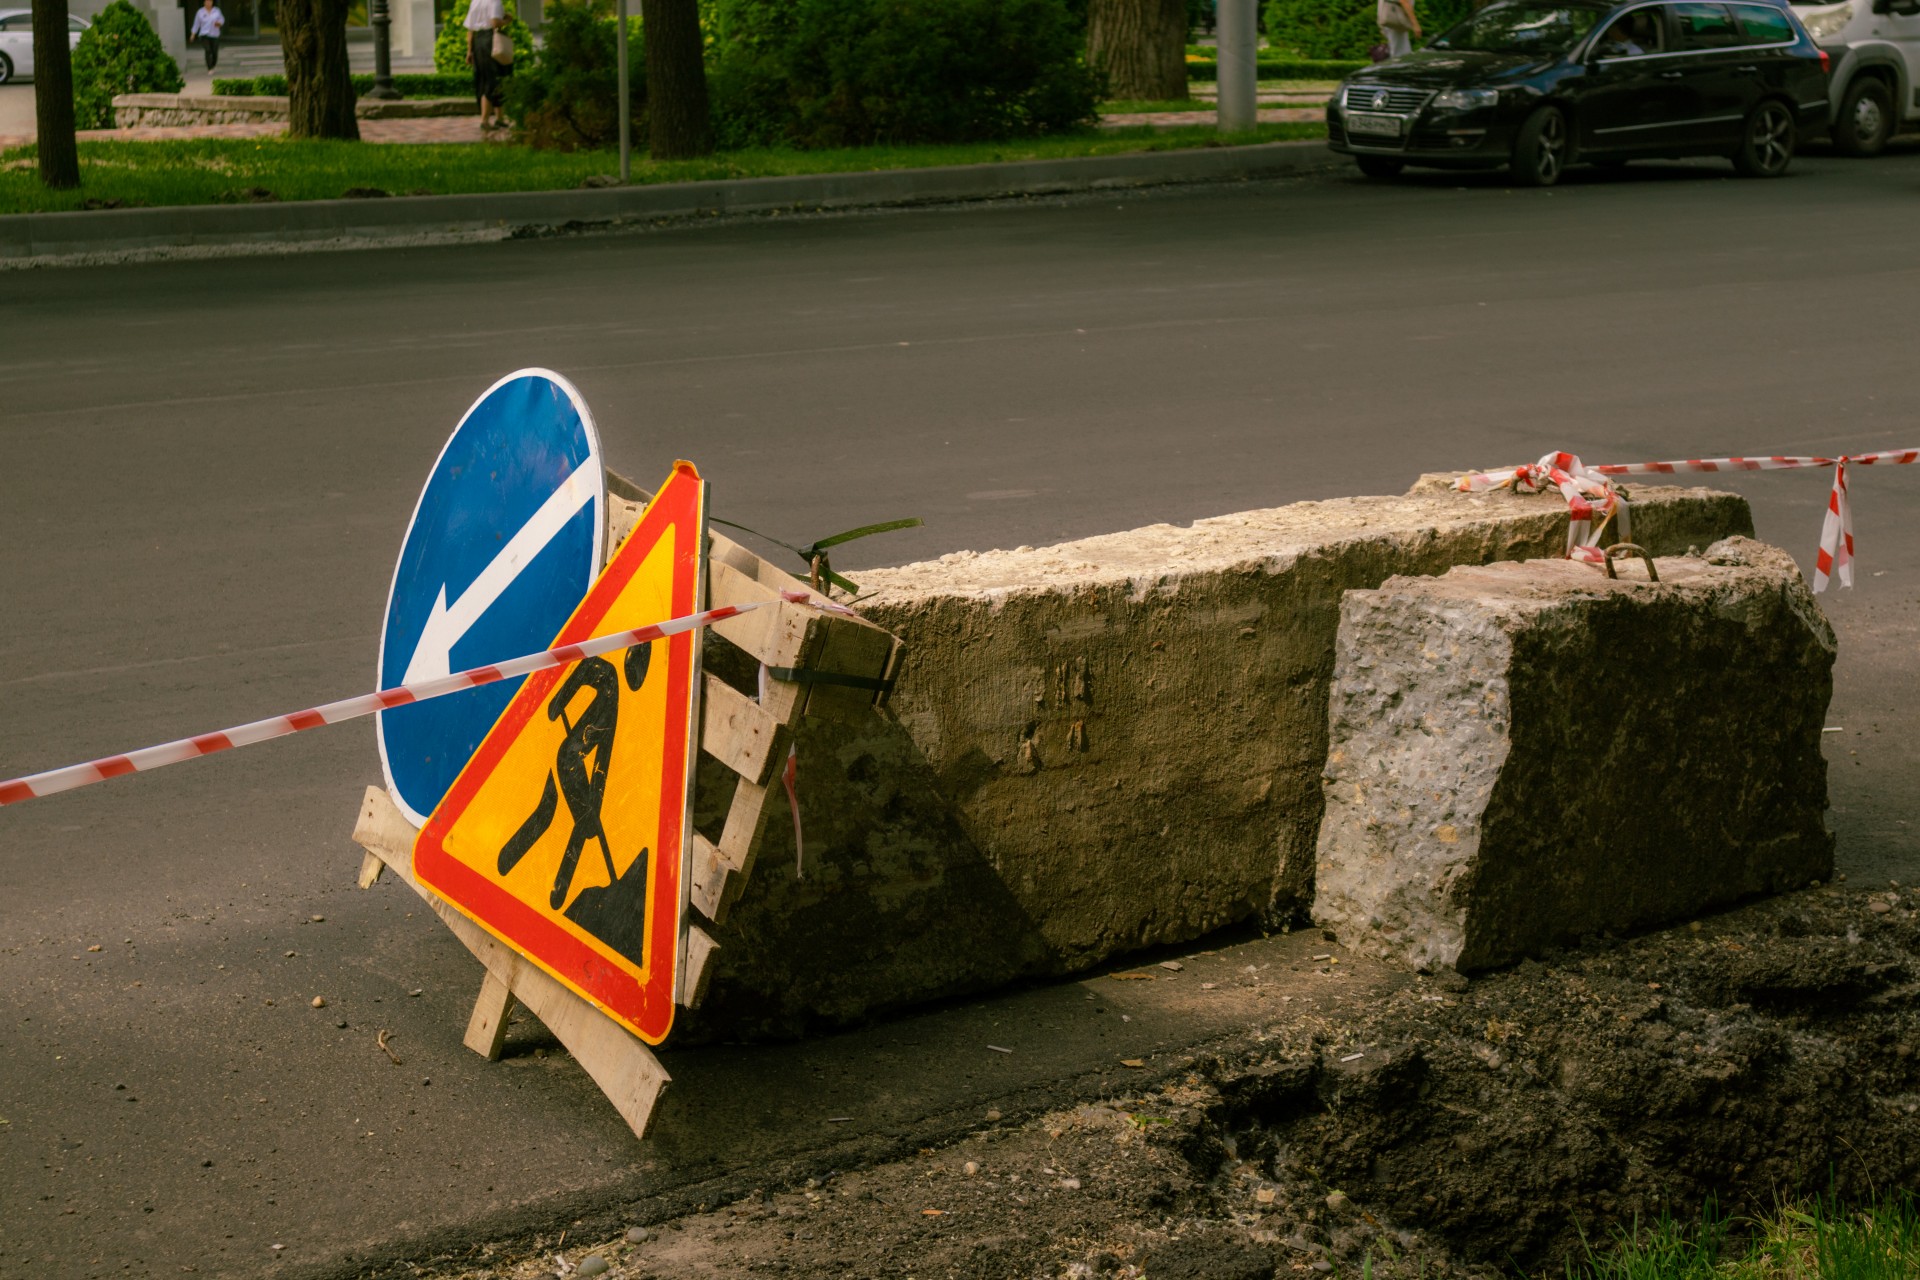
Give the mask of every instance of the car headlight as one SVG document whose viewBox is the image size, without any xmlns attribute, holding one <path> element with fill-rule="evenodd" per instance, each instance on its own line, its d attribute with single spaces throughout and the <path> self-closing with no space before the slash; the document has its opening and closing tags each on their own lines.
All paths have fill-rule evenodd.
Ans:
<svg viewBox="0 0 1920 1280">
<path fill-rule="evenodd" d="M 1817 42 L 1823 42 L 1837 35 L 1847 27 L 1854 17 L 1854 7 L 1851 2 L 1831 7 L 1814 10 L 1799 10 L 1799 15 L 1810 36 Z"/>
<path fill-rule="evenodd" d="M 1448 109 L 1465 109 L 1497 105 L 1501 91 L 1495 89 L 1453 89 L 1440 92 L 1433 101 L 1436 107 Z"/>
</svg>

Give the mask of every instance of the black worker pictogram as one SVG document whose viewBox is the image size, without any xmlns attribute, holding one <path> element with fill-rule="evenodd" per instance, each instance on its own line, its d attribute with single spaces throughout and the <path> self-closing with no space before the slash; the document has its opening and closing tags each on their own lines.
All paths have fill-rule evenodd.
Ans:
<svg viewBox="0 0 1920 1280">
<path fill-rule="evenodd" d="M 604 657 L 588 657 L 575 666 L 547 704 L 547 717 L 561 722 L 566 730 L 534 809 L 498 853 L 499 875 L 506 876 L 554 823 L 560 797 L 564 797 L 574 825 L 557 868 L 550 899 L 552 910 L 560 910 L 568 895 L 581 854 L 589 841 L 597 841 L 606 864 L 610 882 L 620 879 L 601 817 L 619 712 L 621 675 L 630 689 L 637 691 L 646 679 L 652 645 L 644 644 L 627 648 L 621 672 Z M 575 719 L 568 716 L 568 708 L 582 689 L 590 689 L 593 695 Z"/>
</svg>

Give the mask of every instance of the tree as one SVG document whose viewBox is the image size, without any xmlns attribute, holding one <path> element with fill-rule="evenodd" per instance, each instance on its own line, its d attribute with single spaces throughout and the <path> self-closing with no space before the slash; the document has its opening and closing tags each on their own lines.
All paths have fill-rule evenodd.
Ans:
<svg viewBox="0 0 1920 1280">
<path fill-rule="evenodd" d="M 698 0 L 641 0 L 645 45 L 647 106 L 649 125 L 649 153 L 654 160 L 686 159 L 712 154 L 714 147 Z"/>
<path fill-rule="evenodd" d="M 1112 98 L 1155 101 L 1187 99 L 1188 93 L 1185 63 L 1185 42 L 1188 14 L 1187 0 L 1090 0 L 1088 7 L 1088 62 L 1108 76 L 1108 93 Z"/>
<path fill-rule="evenodd" d="M 347 0 L 278 0 L 277 13 L 290 98 L 289 137 L 356 140 L 360 137 L 354 110 L 355 96 L 351 81 L 346 42 Z"/>
<path fill-rule="evenodd" d="M 66 0 L 32 0 L 32 35 L 35 70 L 35 94 L 39 176 L 48 188 L 69 189 L 80 186 L 74 109 L 72 71 L 68 36 L 69 24 Z"/>
</svg>

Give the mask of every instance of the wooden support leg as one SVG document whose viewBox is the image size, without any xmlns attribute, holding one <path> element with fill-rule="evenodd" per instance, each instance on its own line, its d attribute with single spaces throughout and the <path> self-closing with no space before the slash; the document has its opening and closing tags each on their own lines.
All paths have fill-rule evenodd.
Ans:
<svg viewBox="0 0 1920 1280">
<path fill-rule="evenodd" d="M 544 1023 L 593 1080 L 638 1138 L 645 1136 L 670 1077 L 644 1042 L 421 886 L 412 873 L 412 846 L 416 831 L 382 788 L 368 787 L 353 838 L 413 888 L 488 971 L 488 983 L 498 981 L 502 990 Z M 498 1022 L 503 1025 L 507 1015 L 504 1004 Z"/>
<path fill-rule="evenodd" d="M 516 1000 L 506 981 L 489 969 L 484 979 L 468 1024 L 464 1040 L 465 1045 L 491 1062 L 499 1060 L 502 1054 L 510 1016 Z"/>
<path fill-rule="evenodd" d="M 768 817 L 771 784 L 759 784 L 743 778 L 738 782 L 721 837 L 717 845 L 695 834 L 690 892 L 693 905 L 714 924 L 723 924 L 752 871 L 758 845 Z"/>
<path fill-rule="evenodd" d="M 358 877 L 358 887 L 364 890 L 370 888 L 378 880 L 381 873 L 385 868 L 385 863 L 371 851 L 365 851 Z"/>
</svg>

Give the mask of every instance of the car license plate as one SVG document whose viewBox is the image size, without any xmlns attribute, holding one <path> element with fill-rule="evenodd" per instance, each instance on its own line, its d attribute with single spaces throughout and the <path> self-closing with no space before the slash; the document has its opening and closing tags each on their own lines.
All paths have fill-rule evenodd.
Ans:
<svg viewBox="0 0 1920 1280">
<path fill-rule="evenodd" d="M 1398 138 L 1402 131 L 1402 118 L 1394 115 L 1367 113 L 1349 113 L 1346 118 L 1348 133 Z"/>
</svg>

